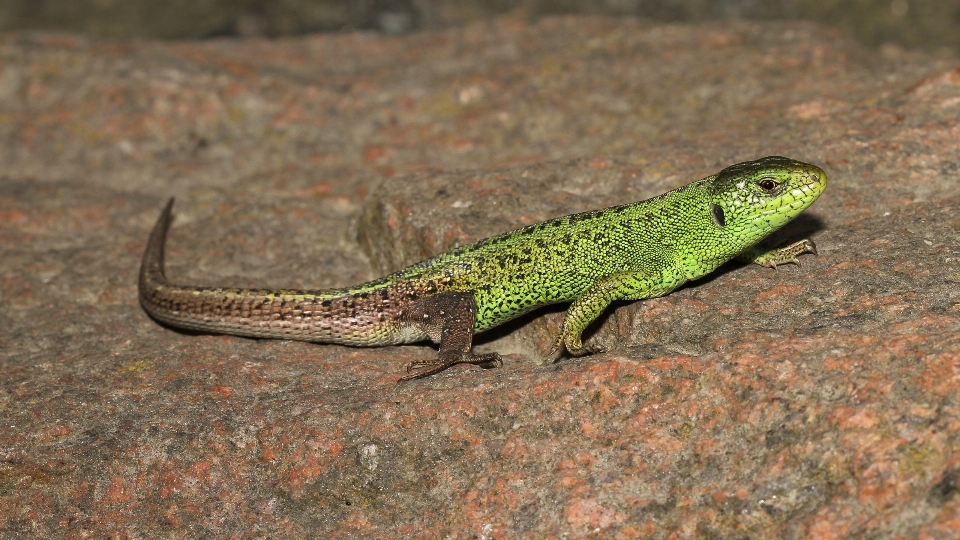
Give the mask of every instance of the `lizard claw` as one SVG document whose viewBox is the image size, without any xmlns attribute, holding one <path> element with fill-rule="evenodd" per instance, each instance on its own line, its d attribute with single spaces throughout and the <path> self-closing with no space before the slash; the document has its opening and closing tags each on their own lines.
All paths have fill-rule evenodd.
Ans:
<svg viewBox="0 0 960 540">
<path fill-rule="evenodd" d="M 421 361 L 411 361 L 406 364 L 405 369 L 408 374 L 416 368 L 419 368 L 427 366 L 435 365 L 437 362 Z"/>
<path fill-rule="evenodd" d="M 563 337 L 562 332 L 559 338 L 556 340 L 546 356 L 548 358 L 553 358 L 555 362 L 561 351 L 563 344 Z"/>
<path fill-rule="evenodd" d="M 474 364 L 484 369 L 492 369 L 499 368 L 503 366 L 503 362 L 502 358 L 499 354 L 495 353 L 489 353 L 491 354 L 480 355 L 483 357 L 488 357 L 490 358 L 485 358 L 481 361 Z"/>
</svg>

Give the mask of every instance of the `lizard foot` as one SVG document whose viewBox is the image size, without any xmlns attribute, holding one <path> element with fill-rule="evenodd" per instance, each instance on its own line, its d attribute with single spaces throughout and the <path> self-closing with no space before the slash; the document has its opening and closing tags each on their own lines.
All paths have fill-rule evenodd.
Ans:
<svg viewBox="0 0 960 540">
<path fill-rule="evenodd" d="M 578 339 L 576 343 L 572 343 L 570 339 L 565 340 L 562 333 L 546 356 L 552 358 L 556 361 L 562 346 L 566 349 L 571 356 L 576 357 L 587 356 L 602 353 L 608 351 L 605 346 L 597 344 L 592 344 L 584 347 Z"/>
<path fill-rule="evenodd" d="M 427 377 L 440 372 L 456 364 L 473 364 L 485 369 L 501 367 L 503 363 L 502 358 L 497 352 L 478 355 L 470 353 L 464 353 L 455 356 L 447 355 L 443 355 L 435 361 L 414 361 L 407 364 L 406 371 L 409 373 L 399 379 L 397 383 Z M 418 371 L 411 373 L 410 372 L 417 368 L 425 368 Z"/>
<path fill-rule="evenodd" d="M 800 262 L 797 256 L 806 253 L 818 255 L 818 251 L 814 242 L 808 239 L 804 239 L 784 247 L 772 250 L 757 257 L 754 261 L 759 264 L 776 270 L 779 265 L 788 264 L 792 263 L 801 266 Z"/>
<path fill-rule="evenodd" d="M 607 351 L 607 347 L 597 344 L 592 344 L 587 346 L 582 346 L 576 350 L 572 350 L 568 345 L 568 351 L 572 356 L 576 357 L 580 357 L 603 353 Z"/>
</svg>

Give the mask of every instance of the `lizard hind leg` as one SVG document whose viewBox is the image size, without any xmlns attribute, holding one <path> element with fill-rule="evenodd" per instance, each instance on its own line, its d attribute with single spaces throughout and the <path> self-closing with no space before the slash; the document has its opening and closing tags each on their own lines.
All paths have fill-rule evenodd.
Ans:
<svg viewBox="0 0 960 540">
<path fill-rule="evenodd" d="M 416 300 L 405 311 L 403 316 L 404 322 L 418 328 L 429 336 L 432 341 L 439 343 L 439 352 L 436 360 L 431 362 L 412 362 L 407 365 L 408 375 L 401 377 L 398 382 L 422 378 L 438 373 L 456 364 L 474 364 L 485 368 L 500 367 L 503 361 L 498 353 L 490 353 L 479 355 L 471 353 L 473 333 L 477 308 L 473 294 L 468 292 L 446 292 Z M 414 368 L 425 368 L 411 373 Z"/>
</svg>

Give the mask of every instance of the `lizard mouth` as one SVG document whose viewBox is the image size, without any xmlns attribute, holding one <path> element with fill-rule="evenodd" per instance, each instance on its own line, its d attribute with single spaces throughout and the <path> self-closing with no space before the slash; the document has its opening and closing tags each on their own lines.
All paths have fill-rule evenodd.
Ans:
<svg viewBox="0 0 960 540">
<path fill-rule="evenodd" d="M 784 224 L 808 207 L 821 195 L 826 186 L 826 175 L 821 169 L 815 168 L 803 175 L 801 183 L 782 194 L 778 200 L 779 204 L 761 213 L 760 218 L 766 221 L 782 219 Z"/>
</svg>

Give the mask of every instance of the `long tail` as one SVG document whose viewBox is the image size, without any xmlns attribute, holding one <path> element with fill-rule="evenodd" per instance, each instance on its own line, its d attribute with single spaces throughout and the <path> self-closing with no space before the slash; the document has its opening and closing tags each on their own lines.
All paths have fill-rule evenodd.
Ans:
<svg viewBox="0 0 960 540">
<path fill-rule="evenodd" d="M 184 286 L 171 283 L 164 273 L 164 245 L 172 218 L 173 197 L 165 206 L 152 231 L 141 263 L 138 288 L 140 304 L 151 317 L 170 326 L 205 332 L 264 338 L 288 339 L 359 346 L 372 346 L 392 344 L 404 341 L 395 327 L 391 314 L 396 311 L 393 295 L 361 293 L 354 289 L 314 290 L 287 290 Z"/>
<path fill-rule="evenodd" d="M 145 309 L 149 312 L 153 304 L 149 303 L 149 296 L 144 293 L 156 289 L 161 286 L 170 286 L 169 281 L 165 278 L 164 265 L 164 249 L 166 236 L 172 219 L 172 209 L 175 199 L 171 197 L 165 206 L 154 227 L 149 238 L 145 252 L 142 259 L 139 275 L 139 298 Z"/>
<path fill-rule="evenodd" d="M 171 283 L 165 276 L 164 265 L 164 250 L 166 238 L 172 219 L 173 197 L 164 207 L 150 235 L 141 263 L 138 288 L 139 300 L 142 306 L 154 319 L 175 327 L 208 332 L 261 337 L 280 337 L 270 325 L 263 325 L 264 319 L 254 322 L 250 316 L 258 316 L 260 310 L 254 307 L 253 302 L 258 300 L 262 307 L 265 300 L 269 303 L 272 299 L 270 293 L 279 291 L 261 291 L 245 289 L 184 286 Z"/>
</svg>

